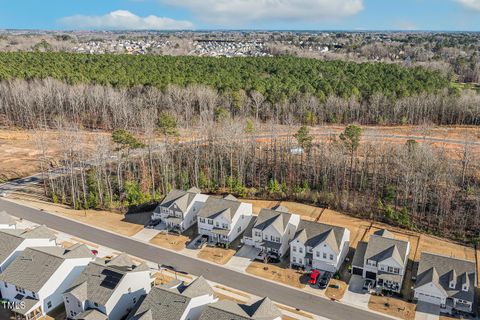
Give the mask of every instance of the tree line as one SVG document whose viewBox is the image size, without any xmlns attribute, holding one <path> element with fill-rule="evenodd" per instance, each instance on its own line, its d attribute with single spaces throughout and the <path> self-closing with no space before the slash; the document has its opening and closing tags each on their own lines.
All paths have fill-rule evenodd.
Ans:
<svg viewBox="0 0 480 320">
<path fill-rule="evenodd" d="M 273 103 L 284 101 L 299 93 L 311 94 L 322 100 L 331 95 L 347 98 L 354 96 L 360 99 L 367 99 L 374 94 L 379 92 L 391 98 L 401 98 L 424 92 L 433 92 L 450 86 L 449 80 L 437 72 L 427 70 L 419 67 L 407 68 L 393 64 L 373 63 L 356 63 L 340 61 L 323 61 L 312 59 L 289 57 L 271 57 L 220 58 L 185 56 L 141 56 L 104 54 L 100 55 L 79 54 L 56 52 L 1 52 L 0 57 L 0 79 L 42 79 L 50 77 L 72 84 L 86 83 L 117 87 L 126 87 L 143 86 L 165 89 L 169 84 L 184 87 L 192 84 L 208 86 L 222 93 L 245 91 L 258 91 L 269 101 Z"/>
<path fill-rule="evenodd" d="M 66 129 L 62 137 L 67 174 L 59 177 L 52 175 L 46 179 L 47 193 L 54 201 L 68 204 L 76 208 L 127 208 L 155 202 L 173 188 L 186 189 L 195 185 L 205 192 L 216 193 L 229 192 L 241 197 L 253 197 L 306 202 L 343 211 L 356 216 L 385 222 L 406 228 L 426 231 L 465 241 L 477 241 L 480 228 L 480 182 L 477 175 L 479 163 L 467 142 L 459 155 L 452 155 L 452 151 L 409 140 L 403 145 L 361 142 L 362 129 L 354 125 L 348 126 L 342 134 L 327 141 L 314 141 L 306 125 L 289 137 L 275 137 L 276 128 L 272 127 L 273 138 L 267 142 L 256 140 L 253 134 L 239 139 L 246 131 L 252 130 L 251 124 L 243 122 L 231 122 L 225 125 L 204 126 L 201 135 L 203 139 L 188 143 L 177 144 L 170 137 L 160 143 L 151 138 L 155 123 L 144 113 L 145 121 L 141 137 L 124 130 L 115 132 L 111 139 L 103 136 L 96 141 L 95 152 L 89 155 L 76 143 L 83 133 L 72 127 Z M 86 159 L 91 159 L 90 164 L 84 166 Z M 119 161 L 110 161 L 112 155 Z"/>
<path fill-rule="evenodd" d="M 243 91 L 222 93 L 210 87 L 192 84 L 187 86 L 169 85 L 163 90 L 154 87 L 138 86 L 126 88 L 88 84 L 71 85 L 51 78 L 46 79 L 24 80 L 17 79 L 0 81 L 0 125 L 28 128 L 45 127 L 55 127 L 56 119 L 63 119 L 88 129 L 112 130 L 118 128 L 139 128 L 142 121 L 138 115 L 145 110 L 151 112 L 151 116 L 160 122 L 162 116 L 168 115 L 179 127 L 189 128 L 200 124 L 220 122 L 226 119 L 250 119 L 254 121 L 271 122 L 281 124 L 304 124 L 313 126 L 319 124 L 347 124 L 355 122 L 363 125 L 415 124 L 462 125 L 480 125 L 480 95 L 472 91 L 463 90 L 456 94 L 452 94 L 446 89 L 433 93 L 425 92 L 402 98 L 392 99 L 380 92 L 373 95 L 367 100 L 361 101 L 353 97 L 347 98 L 331 95 L 321 99 L 309 93 L 297 93 L 288 99 L 277 103 L 270 102 L 265 95 L 258 91 Z"/>
</svg>

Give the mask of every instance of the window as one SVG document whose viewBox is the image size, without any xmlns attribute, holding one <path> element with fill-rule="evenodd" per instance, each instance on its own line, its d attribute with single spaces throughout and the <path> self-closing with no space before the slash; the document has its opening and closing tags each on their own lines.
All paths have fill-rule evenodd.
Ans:
<svg viewBox="0 0 480 320">
<path fill-rule="evenodd" d="M 205 218 L 200 218 L 200 222 L 202 223 L 205 223 Z"/>
<path fill-rule="evenodd" d="M 25 294 L 25 290 L 23 288 L 16 286 L 16 291 L 20 293 Z"/>
<path fill-rule="evenodd" d="M 137 300 L 136 301 L 136 297 L 133 297 L 133 304 L 136 304 Z"/>
<path fill-rule="evenodd" d="M 299 247 L 299 253 L 303 253 L 303 248 L 301 247 Z"/>
<path fill-rule="evenodd" d="M 334 258 L 333 254 L 330 254 L 330 260 L 334 260 Z"/>
<path fill-rule="evenodd" d="M 275 241 L 275 237 L 272 235 L 271 234 L 270 239 L 273 243 Z"/>
<path fill-rule="evenodd" d="M 32 292 L 32 296 L 35 300 L 36 298 L 36 293 L 34 292 Z"/>
<path fill-rule="evenodd" d="M 74 317 L 74 314 L 72 310 L 70 310 L 70 313 L 71 317 Z"/>
<path fill-rule="evenodd" d="M 224 224 L 222 225 L 223 229 L 228 229 L 228 224 Z"/>
<path fill-rule="evenodd" d="M 5 281 L 4 285 L 7 289 L 8 287 L 8 285 Z"/>
<path fill-rule="evenodd" d="M 323 259 L 327 259 L 327 254 L 325 253 L 323 253 Z"/>
<path fill-rule="evenodd" d="M 265 234 L 264 237 L 265 240 L 268 240 L 268 235 Z"/>
<path fill-rule="evenodd" d="M 68 296 L 67 298 L 66 296 L 65 299 L 66 303 L 70 303 L 69 300 Z"/>
<path fill-rule="evenodd" d="M 237 232 L 241 232 L 241 226 L 239 226 L 237 230 Z"/>
<path fill-rule="evenodd" d="M 260 237 L 261 237 L 261 232 L 259 231 L 255 231 L 255 236 Z"/>
<path fill-rule="evenodd" d="M 208 223 L 209 225 L 213 225 L 213 220 L 209 219 L 208 218 Z"/>
<path fill-rule="evenodd" d="M 319 258 L 320 256 L 320 252 L 318 251 L 316 251 L 316 257 Z"/>
<path fill-rule="evenodd" d="M 292 246 L 292 250 L 293 252 L 297 252 L 296 246 Z"/>
<path fill-rule="evenodd" d="M 276 237 L 276 242 L 280 243 L 280 237 Z"/>
<path fill-rule="evenodd" d="M 52 306 L 52 303 L 53 302 L 49 301 L 47 303 L 47 307 L 49 310 Z"/>
<path fill-rule="evenodd" d="M 299 263 L 302 264 L 303 262 L 302 263 L 302 258 L 299 258 Z"/>
<path fill-rule="evenodd" d="M 79 301 L 77 304 L 80 309 L 81 307 L 81 303 Z"/>
<path fill-rule="evenodd" d="M 218 221 L 215 223 L 216 228 L 217 227 L 221 226 L 220 225 Z"/>
<path fill-rule="evenodd" d="M 296 258 L 294 255 L 292 258 L 292 262 L 295 263 L 296 263 Z"/>
<path fill-rule="evenodd" d="M 98 303 L 94 302 L 94 306 L 97 307 L 99 306 Z"/>
</svg>

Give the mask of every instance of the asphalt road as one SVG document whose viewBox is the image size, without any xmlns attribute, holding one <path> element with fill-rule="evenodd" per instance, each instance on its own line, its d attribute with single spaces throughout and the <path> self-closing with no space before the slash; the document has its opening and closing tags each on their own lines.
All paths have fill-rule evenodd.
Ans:
<svg viewBox="0 0 480 320">
<path fill-rule="evenodd" d="M 180 270 L 196 275 L 204 275 L 207 279 L 259 296 L 268 296 L 273 300 L 315 314 L 334 320 L 381 320 L 388 319 L 380 315 L 343 304 L 318 297 L 311 294 L 266 281 L 192 258 L 120 236 L 41 211 L 0 199 L 0 211 L 5 210 L 13 215 L 39 224 L 43 224 L 53 229 L 123 252 L 136 256 L 140 258 L 161 264 L 171 265 Z"/>
</svg>

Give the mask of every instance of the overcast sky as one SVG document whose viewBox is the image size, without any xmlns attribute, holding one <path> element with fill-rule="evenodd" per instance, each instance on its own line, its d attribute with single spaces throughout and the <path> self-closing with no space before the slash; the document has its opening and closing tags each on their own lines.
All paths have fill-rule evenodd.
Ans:
<svg viewBox="0 0 480 320">
<path fill-rule="evenodd" d="M 413 30 L 480 31 L 480 0 L 0 0 L 0 28 L 21 29 L 107 30 L 132 29 L 172 30 L 179 29 L 251 29 L 344 30 Z"/>
</svg>

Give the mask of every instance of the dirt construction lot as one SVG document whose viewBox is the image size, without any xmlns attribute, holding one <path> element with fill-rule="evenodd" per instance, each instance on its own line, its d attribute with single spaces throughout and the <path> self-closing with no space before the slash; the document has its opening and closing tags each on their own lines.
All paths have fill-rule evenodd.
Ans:
<svg viewBox="0 0 480 320">
<path fill-rule="evenodd" d="M 305 284 L 301 282 L 301 278 L 303 273 L 292 269 L 286 268 L 282 268 L 274 265 L 261 263 L 257 262 L 253 262 L 247 267 L 246 272 L 257 276 L 279 282 L 299 288 L 304 288 Z"/>
<path fill-rule="evenodd" d="M 198 258 L 212 262 L 222 265 L 226 264 L 231 258 L 235 255 L 236 251 L 231 249 L 225 249 L 217 247 L 213 247 L 205 246 L 205 247 L 201 249 L 197 256 Z"/>
<path fill-rule="evenodd" d="M 389 297 L 372 295 L 370 299 L 368 307 L 372 310 L 385 314 L 399 318 L 407 320 L 411 320 L 415 319 L 415 304 L 407 302 L 403 300 L 398 299 Z"/>
<path fill-rule="evenodd" d="M 181 251 L 181 250 L 185 249 L 186 245 L 190 240 L 188 237 L 181 235 L 177 235 L 164 233 L 160 233 L 152 239 L 151 238 L 150 243 L 166 248 L 177 251 Z"/>
</svg>

